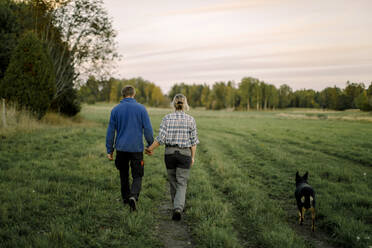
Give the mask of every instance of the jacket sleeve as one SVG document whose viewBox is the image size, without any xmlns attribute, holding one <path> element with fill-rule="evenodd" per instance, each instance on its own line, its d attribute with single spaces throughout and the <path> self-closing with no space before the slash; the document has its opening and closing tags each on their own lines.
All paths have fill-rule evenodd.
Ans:
<svg viewBox="0 0 372 248">
<path fill-rule="evenodd" d="M 145 108 L 142 113 L 142 122 L 144 133 L 145 138 L 148 145 L 149 147 L 153 142 L 154 140 L 153 135 L 153 131 L 149 116 Z"/>
<path fill-rule="evenodd" d="M 108 154 L 112 153 L 114 150 L 113 145 L 114 147 L 114 144 L 115 132 L 117 128 L 116 125 L 116 117 L 114 111 L 111 111 L 110 119 L 107 131 L 106 139 L 106 143 L 107 153 Z"/>
</svg>

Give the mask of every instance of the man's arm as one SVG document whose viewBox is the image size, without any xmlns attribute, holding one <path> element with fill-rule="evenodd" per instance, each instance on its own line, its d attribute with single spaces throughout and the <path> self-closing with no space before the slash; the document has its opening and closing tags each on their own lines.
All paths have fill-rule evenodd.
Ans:
<svg viewBox="0 0 372 248">
<path fill-rule="evenodd" d="M 153 134 L 153 131 L 149 116 L 145 108 L 144 111 L 142 113 L 143 126 L 144 134 L 146 141 L 149 147 L 154 141 Z"/>
<path fill-rule="evenodd" d="M 114 149 L 113 147 L 115 135 L 116 125 L 115 115 L 114 114 L 112 110 L 110 117 L 109 125 L 108 126 L 106 138 L 106 142 L 107 156 L 109 160 L 113 160 L 113 153 Z"/>
</svg>

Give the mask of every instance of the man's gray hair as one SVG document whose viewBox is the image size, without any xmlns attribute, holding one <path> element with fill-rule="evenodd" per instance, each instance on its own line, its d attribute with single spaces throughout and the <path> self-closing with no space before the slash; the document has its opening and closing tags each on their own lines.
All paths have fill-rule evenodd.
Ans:
<svg viewBox="0 0 372 248">
<path fill-rule="evenodd" d="M 126 85 L 126 87 L 125 85 L 121 91 L 122 96 L 125 97 L 131 97 L 135 95 L 136 93 L 135 89 L 134 87 L 130 85 Z"/>
<path fill-rule="evenodd" d="M 171 104 L 173 108 L 177 111 L 177 110 L 188 111 L 189 109 L 189 105 L 188 105 L 186 96 L 185 96 L 182 94 L 176 94 L 173 99 L 172 104 Z"/>
</svg>

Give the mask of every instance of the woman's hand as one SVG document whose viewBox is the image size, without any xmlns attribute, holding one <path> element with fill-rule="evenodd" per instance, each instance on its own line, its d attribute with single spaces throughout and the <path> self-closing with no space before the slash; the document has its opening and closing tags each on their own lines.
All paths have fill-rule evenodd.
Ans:
<svg viewBox="0 0 372 248">
<path fill-rule="evenodd" d="M 146 148 L 145 150 L 145 154 L 149 155 L 149 156 L 153 155 L 153 150 L 149 148 Z"/>
<path fill-rule="evenodd" d="M 145 153 L 150 156 L 153 155 L 153 151 L 159 146 L 161 145 L 155 140 L 149 147 L 145 148 Z"/>
<path fill-rule="evenodd" d="M 194 162 L 194 158 L 192 158 L 191 161 L 191 168 L 193 166 Z"/>
</svg>

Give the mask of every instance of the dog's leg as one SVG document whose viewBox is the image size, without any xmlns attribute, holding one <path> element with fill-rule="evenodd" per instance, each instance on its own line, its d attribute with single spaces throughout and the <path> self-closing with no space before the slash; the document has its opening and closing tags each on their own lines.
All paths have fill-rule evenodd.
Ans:
<svg viewBox="0 0 372 248">
<path fill-rule="evenodd" d="M 302 207 L 300 219 L 300 225 L 302 225 L 304 221 L 305 208 L 303 207 Z"/>
<path fill-rule="evenodd" d="M 302 220 L 301 211 L 298 212 L 299 218 L 299 224 L 301 224 L 301 218 Z"/>
<path fill-rule="evenodd" d="M 311 208 L 310 208 L 312 215 L 312 230 L 314 233 L 315 229 L 315 208 L 313 207 Z"/>
</svg>

